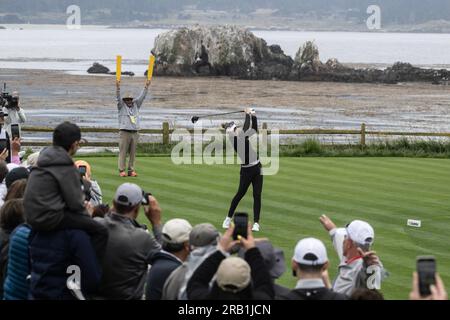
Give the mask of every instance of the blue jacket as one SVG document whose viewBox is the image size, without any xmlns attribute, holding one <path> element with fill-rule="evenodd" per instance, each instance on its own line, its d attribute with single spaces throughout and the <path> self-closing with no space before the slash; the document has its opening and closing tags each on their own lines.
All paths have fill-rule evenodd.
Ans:
<svg viewBox="0 0 450 320">
<path fill-rule="evenodd" d="M 29 237 L 31 229 L 28 225 L 24 224 L 17 227 L 10 236 L 9 245 L 9 256 L 6 277 L 4 283 L 4 300 L 25 300 L 28 298 L 29 290 L 29 280 L 26 280 L 30 273 L 29 252 Z"/>
<path fill-rule="evenodd" d="M 177 269 L 182 263 L 178 258 L 173 255 L 169 253 L 164 251 L 160 251 L 151 255 L 149 262 L 152 265 L 148 274 L 146 292 L 146 300 L 161 300 L 164 285 L 167 279 L 175 269 Z"/>
<path fill-rule="evenodd" d="M 32 236 L 30 244 L 31 272 L 30 298 L 38 300 L 61 300 L 74 299 L 73 295 L 67 288 L 66 282 L 72 273 L 68 274 L 67 270 L 69 266 L 79 266 L 81 275 L 81 288 L 84 295 L 86 296 L 96 291 L 101 278 L 101 269 L 89 237 L 87 233 L 81 230 L 70 229 L 72 230 L 62 230 L 47 232 L 39 232 Z"/>
</svg>

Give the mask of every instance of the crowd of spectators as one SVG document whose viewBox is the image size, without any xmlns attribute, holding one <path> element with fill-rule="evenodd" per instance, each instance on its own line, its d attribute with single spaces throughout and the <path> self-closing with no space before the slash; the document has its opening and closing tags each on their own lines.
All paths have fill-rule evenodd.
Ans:
<svg viewBox="0 0 450 320">
<path fill-rule="evenodd" d="M 378 254 L 372 250 L 375 239 L 375 231 L 367 221 L 353 220 L 346 227 L 338 228 L 330 218 L 323 214 L 318 221 L 328 233 L 339 263 L 336 267 L 330 264 L 326 247 L 322 241 L 312 237 L 299 239 L 292 252 L 286 253 L 272 244 L 269 239 L 255 239 L 249 224 L 246 237 L 233 237 L 234 228 L 233 224 L 221 234 L 212 224 L 204 223 L 192 226 L 190 222 L 180 218 L 164 221 L 161 206 L 154 196 L 146 195 L 137 184 L 125 183 L 117 187 L 111 206 L 104 204 L 100 185 L 93 177 L 93 170 L 88 162 L 73 159 L 82 141 L 80 129 L 74 124 L 66 122 L 58 126 L 53 133 L 53 145 L 29 156 L 24 163 L 8 164 L 5 157 L 0 164 L 0 298 L 6 300 L 114 299 L 182 300 L 382 300 L 382 285 L 386 272 Z M 436 285 L 430 287 L 431 296 L 420 296 L 418 275 L 414 273 L 410 299 L 444 300 L 448 298 L 441 278 L 435 274 Z M 283 287 L 275 282 L 285 273 L 290 262 L 290 271 L 297 282 L 294 288 Z M 337 277 L 332 280 L 329 276 L 329 269 L 337 270 Z M 68 270 L 80 271 L 74 281 Z M 148 220 L 150 229 L 139 221 Z M 287 262 L 285 254 L 293 255 Z"/>
</svg>

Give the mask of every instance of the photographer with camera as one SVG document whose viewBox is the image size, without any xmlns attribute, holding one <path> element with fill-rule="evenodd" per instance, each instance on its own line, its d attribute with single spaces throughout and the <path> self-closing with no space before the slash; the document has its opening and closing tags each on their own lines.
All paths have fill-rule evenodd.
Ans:
<svg viewBox="0 0 450 320">
<path fill-rule="evenodd" d="M 148 267 L 148 260 L 149 254 L 160 251 L 162 238 L 161 209 L 156 199 L 142 190 L 137 184 L 126 183 L 119 186 L 114 197 L 112 211 L 103 218 L 94 219 L 108 229 L 109 236 L 104 257 L 102 264 L 103 274 L 97 298 L 102 299 L 125 300 L 141 300 L 144 293 L 144 288 Z M 153 237 L 148 231 L 146 225 L 140 225 L 137 221 L 142 205 L 145 214 L 153 228 Z"/>
<path fill-rule="evenodd" d="M 19 92 L 15 91 L 10 95 L 6 90 L 6 84 L 4 84 L 3 91 L 0 98 L 0 105 L 2 109 L 3 113 L 9 115 L 5 118 L 6 130 L 12 139 L 21 137 L 20 129 L 20 124 L 26 123 L 26 118 L 25 114 L 23 110 L 20 106 L 20 101 Z M 11 128 L 15 126 L 14 130 Z"/>
</svg>

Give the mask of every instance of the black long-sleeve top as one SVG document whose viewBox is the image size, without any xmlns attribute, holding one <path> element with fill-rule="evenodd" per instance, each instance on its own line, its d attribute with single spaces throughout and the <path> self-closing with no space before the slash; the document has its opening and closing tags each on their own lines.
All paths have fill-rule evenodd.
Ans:
<svg viewBox="0 0 450 320">
<path fill-rule="evenodd" d="M 249 138 L 258 132 L 258 127 L 257 116 L 253 115 L 246 114 L 246 116 L 243 128 L 236 134 L 231 134 L 230 138 L 235 150 L 239 157 L 242 163 L 241 165 L 245 167 L 255 165 L 259 162 L 259 156 L 257 152 L 253 148 L 250 143 Z"/>
<path fill-rule="evenodd" d="M 251 284 L 240 292 L 234 294 L 224 291 L 214 282 L 213 287 L 209 288 L 209 283 L 215 274 L 221 262 L 226 258 L 222 252 L 218 251 L 209 256 L 196 270 L 188 282 L 187 289 L 187 295 L 189 300 L 223 300 L 228 299 L 251 300 L 267 300 L 274 299 L 274 289 L 268 269 L 265 265 L 264 260 L 258 248 L 250 248 L 245 254 L 245 258 L 251 269 L 251 276 L 252 280 Z"/>
</svg>

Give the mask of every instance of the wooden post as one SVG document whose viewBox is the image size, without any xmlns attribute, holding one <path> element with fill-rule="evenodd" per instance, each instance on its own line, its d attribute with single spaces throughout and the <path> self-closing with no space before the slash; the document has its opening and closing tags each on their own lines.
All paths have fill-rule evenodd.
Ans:
<svg viewBox="0 0 450 320">
<path fill-rule="evenodd" d="M 169 122 L 163 122 L 163 144 L 165 145 L 169 145 L 170 143 Z"/>
<path fill-rule="evenodd" d="M 264 122 L 262 126 L 263 131 L 262 140 L 263 138 L 262 143 L 262 145 L 266 147 L 267 149 L 268 147 L 268 127 L 267 123 Z"/>
<path fill-rule="evenodd" d="M 367 124 L 363 123 L 361 125 L 361 130 L 360 145 L 364 147 L 366 144 L 366 125 Z"/>
</svg>

